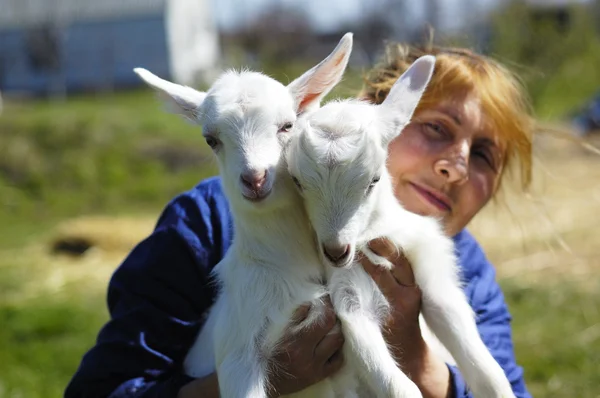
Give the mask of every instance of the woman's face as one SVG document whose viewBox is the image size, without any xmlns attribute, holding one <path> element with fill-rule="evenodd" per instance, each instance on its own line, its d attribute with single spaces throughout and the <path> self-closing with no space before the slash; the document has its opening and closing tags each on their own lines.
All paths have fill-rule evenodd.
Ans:
<svg viewBox="0 0 600 398">
<path fill-rule="evenodd" d="M 475 215 L 491 198 L 497 187 L 502 168 L 503 149 L 498 142 L 497 136 L 490 127 L 476 97 L 471 94 L 442 102 L 431 108 L 421 110 L 413 116 L 412 121 L 390 145 L 389 152 L 388 168 L 394 182 L 396 196 L 406 209 L 417 214 L 431 216 L 441 219 L 447 233 L 450 237 L 462 230 Z"/>
</svg>

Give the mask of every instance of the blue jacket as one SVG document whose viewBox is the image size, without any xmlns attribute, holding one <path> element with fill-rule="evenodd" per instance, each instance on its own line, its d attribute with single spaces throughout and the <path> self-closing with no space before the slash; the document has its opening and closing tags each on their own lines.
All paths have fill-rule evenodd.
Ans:
<svg viewBox="0 0 600 398">
<path fill-rule="evenodd" d="M 100 332 L 95 346 L 84 356 L 78 369 L 66 390 L 65 397 L 175 397 L 181 386 L 192 380 L 182 372 L 182 363 L 202 324 L 200 320 L 212 304 L 216 293 L 209 279 L 210 270 L 219 262 L 231 243 L 233 229 L 227 201 L 218 178 L 212 178 L 202 182 L 195 188 L 175 198 L 164 210 L 153 233 L 136 247 L 115 272 L 109 284 L 107 301 L 111 318 Z M 510 316 L 500 288 L 495 279 L 495 271 L 474 239 L 468 232 L 462 231 L 454 238 L 461 265 L 466 295 L 477 315 L 479 331 L 485 343 L 507 374 L 517 397 L 530 397 L 524 384 L 522 369 L 515 362 L 510 324 Z M 462 377 L 456 368 L 450 366 L 454 397 L 471 397 Z"/>
</svg>

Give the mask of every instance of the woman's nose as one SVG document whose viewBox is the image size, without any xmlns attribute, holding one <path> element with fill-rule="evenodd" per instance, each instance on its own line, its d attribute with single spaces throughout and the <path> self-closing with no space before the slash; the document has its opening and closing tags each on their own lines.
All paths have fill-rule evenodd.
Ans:
<svg viewBox="0 0 600 398">
<path fill-rule="evenodd" d="M 469 177 L 468 171 L 469 167 L 468 161 L 469 155 L 469 147 L 463 143 L 460 147 L 455 149 L 442 158 L 436 161 L 434 167 L 434 171 L 439 175 L 445 178 L 447 183 L 456 183 L 461 184 L 467 181 Z"/>
<path fill-rule="evenodd" d="M 468 169 L 466 164 L 449 161 L 444 159 L 437 161 L 434 168 L 436 173 L 442 176 L 446 179 L 447 183 L 465 183 L 468 179 Z"/>
</svg>

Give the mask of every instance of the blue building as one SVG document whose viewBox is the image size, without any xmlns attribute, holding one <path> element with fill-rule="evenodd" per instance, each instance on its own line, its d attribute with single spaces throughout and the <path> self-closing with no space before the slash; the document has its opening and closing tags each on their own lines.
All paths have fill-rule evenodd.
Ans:
<svg viewBox="0 0 600 398">
<path fill-rule="evenodd" d="M 218 37 L 207 1 L 195 0 L 0 0 L 0 91 L 46 94 L 85 90 L 111 90 L 140 84 L 140 79 L 131 71 L 135 67 L 141 66 L 162 77 L 186 84 L 192 84 L 214 69 L 219 58 Z"/>
</svg>

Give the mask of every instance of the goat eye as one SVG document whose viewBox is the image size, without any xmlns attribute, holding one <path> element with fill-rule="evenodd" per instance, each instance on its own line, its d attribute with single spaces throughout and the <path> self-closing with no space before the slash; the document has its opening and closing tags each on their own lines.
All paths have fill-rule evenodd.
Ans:
<svg viewBox="0 0 600 398">
<path fill-rule="evenodd" d="M 370 194 L 370 193 L 376 184 L 380 181 L 380 177 L 378 176 L 373 178 L 368 187 L 366 193 L 367 195 Z"/>
<path fill-rule="evenodd" d="M 294 183 L 298 188 L 300 190 L 302 190 L 302 186 L 299 181 L 296 177 L 292 177 L 292 179 Z"/>
<path fill-rule="evenodd" d="M 293 127 L 293 123 L 291 122 L 287 122 L 280 126 L 278 133 L 279 132 L 286 132 L 286 133 L 290 131 Z"/>
<path fill-rule="evenodd" d="M 213 149 L 215 149 L 218 145 L 219 142 L 215 137 L 211 136 L 206 136 L 205 139 L 207 144 Z"/>
</svg>

